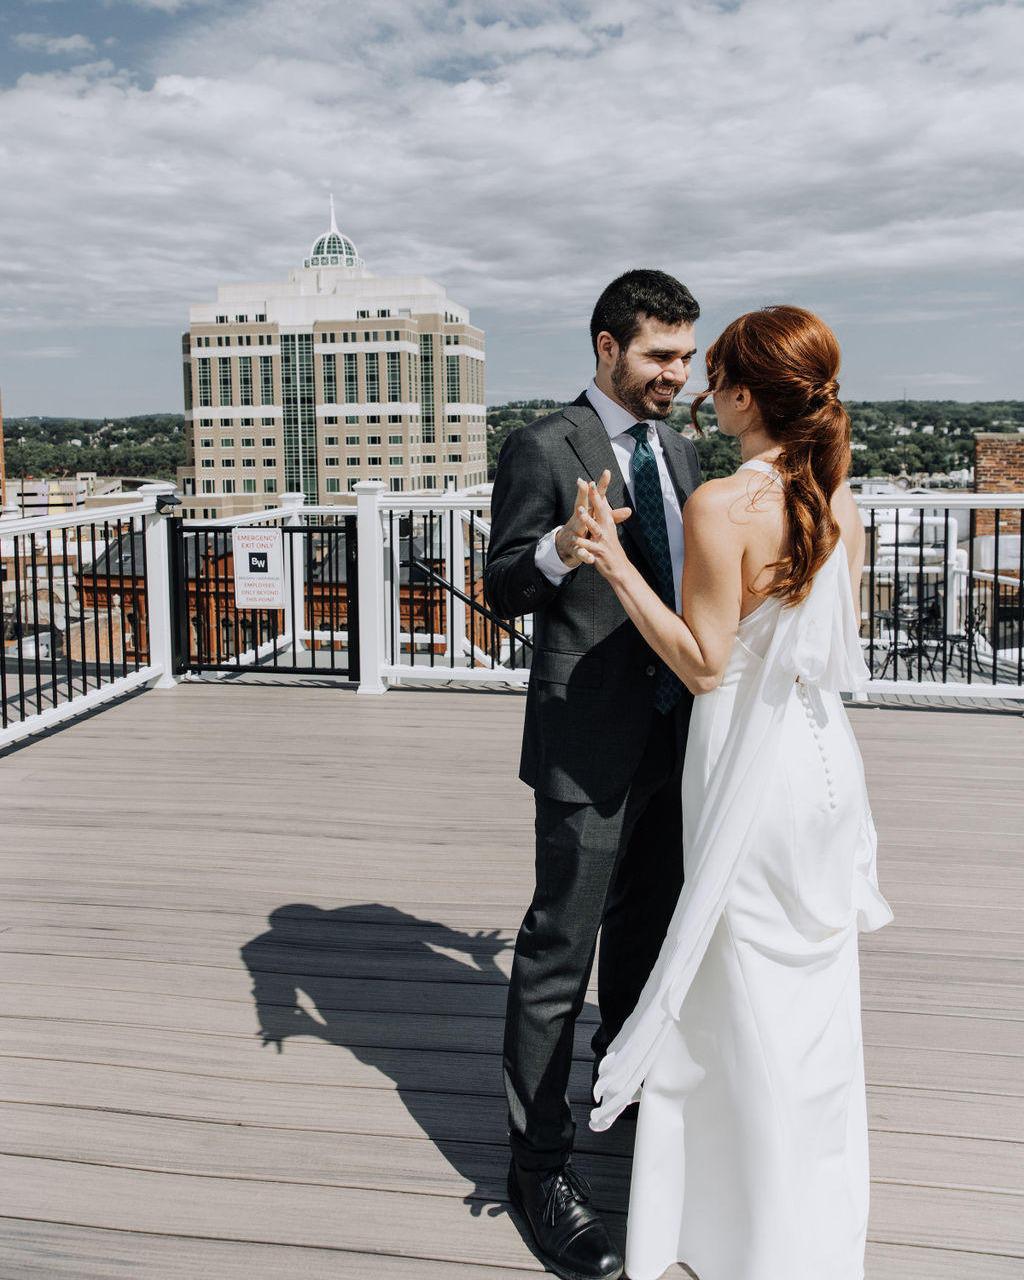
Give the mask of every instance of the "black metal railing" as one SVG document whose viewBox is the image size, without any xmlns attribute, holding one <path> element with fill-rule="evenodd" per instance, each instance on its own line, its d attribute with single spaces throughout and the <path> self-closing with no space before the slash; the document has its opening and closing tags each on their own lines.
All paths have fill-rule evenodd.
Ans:
<svg viewBox="0 0 1024 1280">
<path fill-rule="evenodd" d="M 359 674 L 357 517 L 348 514 L 315 518 L 304 524 L 283 523 L 281 518 L 246 523 L 243 528 L 277 528 L 281 534 L 282 602 L 272 607 L 242 607 L 236 601 L 232 526 L 172 520 L 172 616 L 176 672 L 267 670 L 281 673 L 328 674 L 355 681 Z"/>
<path fill-rule="evenodd" d="M 1021 535 L 1021 510 L 970 506 L 885 506 L 879 497 L 865 511 L 867 554 L 861 597 L 862 634 L 872 679 L 932 683 L 977 684 L 1024 686 L 1024 540 Z"/>
<path fill-rule="evenodd" d="M 0 727 L 4 729 L 108 686 L 150 664 L 147 556 L 143 515 L 71 523 L 25 532 L 10 527 L 0 532 L 0 589 L 2 593 L 2 639 L 0 643 Z"/>
<path fill-rule="evenodd" d="M 484 569 L 490 528 L 474 508 L 440 508 L 386 511 L 386 546 L 390 549 L 391 581 L 387 597 L 386 640 L 387 660 L 392 667 L 427 668 L 457 670 L 524 672 L 529 669 L 532 652 L 532 618 L 502 619 L 488 606 L 484 594 Z"/>
</svg>

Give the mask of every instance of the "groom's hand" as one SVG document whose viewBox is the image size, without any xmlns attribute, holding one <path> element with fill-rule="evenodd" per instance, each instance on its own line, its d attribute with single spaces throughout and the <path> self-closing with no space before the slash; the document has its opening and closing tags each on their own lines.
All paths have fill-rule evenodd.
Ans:
<svg viewBox="0 0 1024 1280">
<path fill-rule="evenodd" d="M 574 568 L 584 562 L 576 550 L 575 541 L 577 537 L 586 536 L 587 530 L 578 511 L 582 506 L 589 514 L 593 509 L 593 494 L 595 490 L 604 499 L 611 481 L 611 472 L 605 468 L 594 487 L 589 481 L 577 479 L 577 494 L 572 515 L 560 529 L 555 540 L 556 549 L 561 560 L 568 568 Z M 618 523 L 629 514 L 629 509 L 621 509 L 614 514 L 620 515 Z"/>
</svg>

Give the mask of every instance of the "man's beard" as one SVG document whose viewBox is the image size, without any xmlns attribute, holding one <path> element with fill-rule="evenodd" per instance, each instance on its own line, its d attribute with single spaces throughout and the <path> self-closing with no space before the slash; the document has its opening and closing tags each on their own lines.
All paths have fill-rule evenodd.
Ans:
<svg viewBox="0 0 1024 1280">
<path fill-rule="evenodd" d="M 672 395 L 666 402 L 656 401 L 651 395 L 652 390 L 658 385 L 658 378 L 648 383 L 631 375 L 623 355 L 620 354 L 611 370 L 611 382 L 620 403 L 640 421 L 651 419 L 666 419 L 671 413 L 678 388 L 671 386 Z"/>
</svg>

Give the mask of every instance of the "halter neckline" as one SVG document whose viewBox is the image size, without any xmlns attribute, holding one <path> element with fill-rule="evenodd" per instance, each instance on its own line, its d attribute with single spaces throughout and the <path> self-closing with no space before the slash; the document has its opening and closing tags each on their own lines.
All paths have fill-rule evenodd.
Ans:
<svg viewBox="0 0 1024 1280">
<path fill-rule="evenodd" d="M 777 477 L 780 475 L 778 468 L 765 460 L 754 458 L 740 464 L 738 470 L 748 469 L 755 470 Z"/>
</svg>

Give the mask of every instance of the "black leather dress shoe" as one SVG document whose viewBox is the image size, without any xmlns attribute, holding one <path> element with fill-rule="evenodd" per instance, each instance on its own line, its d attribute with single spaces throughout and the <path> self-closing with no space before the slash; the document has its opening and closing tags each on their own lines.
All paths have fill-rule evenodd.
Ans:
<svg viewBox="0 0 1024 1280">
<path fill-rule="evenodd" d="M 588 1204 L 591 1192 L 588 1184 L 568 1161 L 561 1169 L 535 1172 L 518 1168 L 514 1161 L 510 1165 L 508 1184 L 509 1199 L 528 1226 L 535 1252 L 546 1267 L 564 1280 L 619 1280 L 623 1272 L 623 1259 L 611 1241 L 600 1217 Z"/>
</svg>

